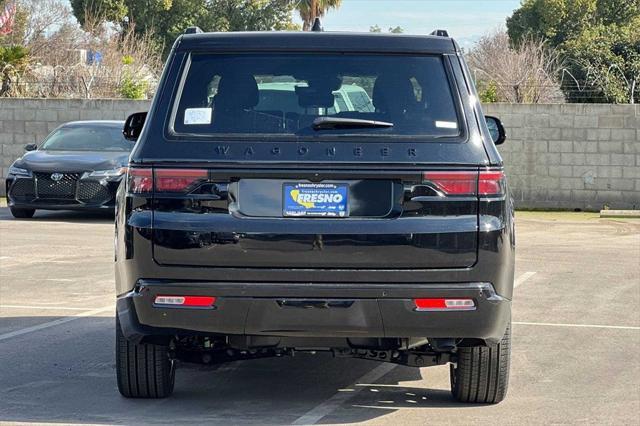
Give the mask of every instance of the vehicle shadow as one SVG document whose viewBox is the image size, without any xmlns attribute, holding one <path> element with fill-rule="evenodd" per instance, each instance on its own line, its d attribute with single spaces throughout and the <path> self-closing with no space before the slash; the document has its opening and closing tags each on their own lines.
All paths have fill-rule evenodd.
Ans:
<svg viewBox="0 0 640 426">
<path fill-rule="evenodd" d="M 33 218 L 27 219 L 17 219 L 12 216 L 8 207 L 0 207 L 0 221 L 33 222 L 54 222 L 81 223 L 85 222 L 102 223 L 113 223 L 114 219 L 114 211 L 110 210 L 100 211 L 57 211 L 37 210 Z"/>
<path fill-rule="evenodd" d="M 82 317 L 69 322 L 3 340 L 0 333 L 0 374 L 3 384 L 0 388 L 0 422 L 44 422 L 109 424 L 113 423 L 142 424 L 220 423 L 231 424 L 290 424 L 338 393 L 359 390 L 320 420 L 319 424 L 345 424 L 376 420 L 403 408 L 424 409 L 460 408 L 466 406 L 453 400 L 449 391 L 419 387 L 414 383 L 422 378 L 419 369 L 397 366 L 374 384 L 357 382 L 359 378 L 381 364 L 375 362 L 351 359 L 336 359 L 327 354 L 309 355 L 235 362 L 214 366 L 181 364 L 177 370 L 175 392 L 171 398 L 160 400 L 135 400 L 122 398 L 117 391 L 114 350 L 114 319 L 110 317 Z M 0 330 L 5 329 L 2 324 L 20 327 L 16 320 L 29 327 L 68 317 L 67 316 L 0 317 Z M 419 418 L 427 418 L 427 413 L 418 414 Z"/>
</svg>

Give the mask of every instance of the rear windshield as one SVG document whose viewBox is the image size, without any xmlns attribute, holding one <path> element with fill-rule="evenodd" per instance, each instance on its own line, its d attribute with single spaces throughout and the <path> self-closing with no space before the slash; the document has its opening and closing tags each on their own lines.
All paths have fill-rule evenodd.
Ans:
<svg viewBox="0 0 640 426">
<path fill-rule="evenodd" d="M 124 138 L 121 127 L 112 127 L 96 125 L 85 125 L 79 126 L 62 127 L 54 131 L 46 140 L 39 150 L 72 151 L 120 151 L 124 152 L 131 151 L 134 144 Z"/>
<path fill-rule="evenodd" d="M 211 136 L 220 135 L 251 138 L 273 135 L 279 137 L 336 137 L 352 135 L 392 137 L 420 137 L 441 138 L 459 136 L 461 127 L 443 60 L 441 56 L 309 54 L 193 54 L 186 68 L 172 116 L 171 130 L 178 134 Z"/>
</svg>

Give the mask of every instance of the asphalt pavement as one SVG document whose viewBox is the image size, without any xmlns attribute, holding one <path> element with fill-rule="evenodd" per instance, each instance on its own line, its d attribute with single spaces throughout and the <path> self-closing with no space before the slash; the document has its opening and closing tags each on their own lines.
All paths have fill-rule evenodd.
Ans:
<svg viewBox="0 0 640 426">
<path fill-rule="evenodd" d="M 0 422 L 15 423 L 100 424 L 182 424 L 190 423 L 247 424 L 385 424 L 640 424 L 640 220 L 600 219 L 589 213 L 518 213 L 517 218 L 517 260 L 513 315 L 513 346 L 510 388 L 506 400 L 496 406 L 455 403 L 449 391 L 448 366 L 417 369 L 359 360 L 336 359 L 324 354 L 235 362 L 215 367 L 179 365 L 174 396 L 164 400 L 127 400 L 118 395 L 115 378 L 114 339 L 113 216 L 38 211 L 32 220 L 13 220 L 6 208 L 0 208 Z"/>
</svg>

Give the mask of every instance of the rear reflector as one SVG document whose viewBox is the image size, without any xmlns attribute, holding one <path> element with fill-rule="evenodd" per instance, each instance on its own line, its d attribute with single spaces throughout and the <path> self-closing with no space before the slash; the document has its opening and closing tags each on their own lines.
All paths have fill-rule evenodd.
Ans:
<svg viewBox="0 0 640 426">
<path fill-rule="evenodd" d="M 157 305 L 178 306 L 189 307 L 212 307 L 216 301 L 216 297 L 206 296 L 186 296 L 164 295 L 160 295 L 155 297 L 154 304 Z"/>
<path fill-rule="evenodd" d="M 438 311 L 471 310 L 475 310 L 475 302 L 471 299 L 464 299 L 434 298 L 422 298 L 418 299 L 413 299 L 416 307 L 416 311 Z"/>
<path fill-rule="evenodd" d="M 207 180 L 208 176 L 208 171 L 203 169 L 155 169 L 155 190 L 161 192 L 183 192 L 199 181 Z"/>
<path fill-rule="evenodd" d="M 483 196 L 492 195 L 500 195 L 504 194 L 505 186 L 505 174 L 501 171 L 430 171 L 423 173 L 423 178 L 426 183 L 430 183 L 440 192 L 444 195 L 464 196 L 477 195 Z"/>
</svg>

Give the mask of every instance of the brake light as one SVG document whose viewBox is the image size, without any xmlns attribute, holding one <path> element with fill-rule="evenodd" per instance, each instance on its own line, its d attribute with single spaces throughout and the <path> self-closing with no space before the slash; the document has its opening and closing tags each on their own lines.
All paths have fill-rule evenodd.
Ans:
<svg viewBox="0 0 640 426">
<path fill-rule="evenodd" d="M 205 180 L 208 178 L 208 171 L 203 169 L 155 169 L 155 190 L 159 192 L 182 192 L 186 190 L 197 182 Z"/>
<path fill-rule="evenodd" d="M 478 190 L 478 195 L 500 195 L 504 193 L 505 176 L 503 171 L 482 171 L 479 173 Z"/>
<path fill-rule="evenodd" d="M 480 171 L 479 173 L 474 171 L 430 171 L 423 173 L 423 179 L 434 186 L 445 195 L 478 195 L 482 196 L 493 195 L 500 195 L 504 194 L 505 186 L 505 176 L 503 171 Z"/>
<path fill-rule="evenodd" d="M 422 298 L 418 299 L 413 299 L 416 307 L 415 311 L 434 311 L 475 310 L 475 303 L 473 299 L 463 298 Z"/>
<path fill-rule="evenodd" d="M 471 171 L 432 171 L 423 173 L 423 178 L 437 187 L 440 191 L 446 195 L 476 195 L 476 191 L 478 178 L 478 173 Z"/>
<path fill-rule="evenodd" d="M 152 169 L 148 168 L 129 168 L 127 176 L 128 192 L 136 194 L 149 193 L 153 191 L 153 173 Z"/>
<path fill-rule="evenodd" d="M 155 297 L 154 304 L 157 305 L 173 306 L 192 307 L 213 307 L 216 301 L 216 297 L 208 296 L 187 296 L 165 295 L 159 295 Z"/>
</svg>

